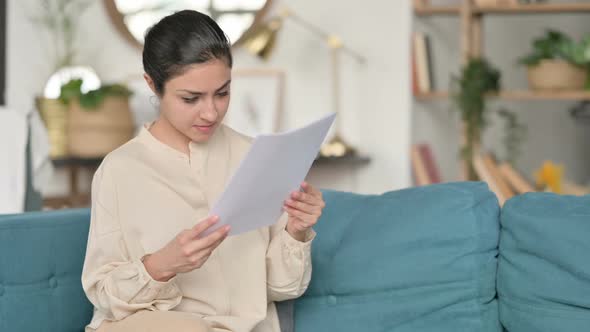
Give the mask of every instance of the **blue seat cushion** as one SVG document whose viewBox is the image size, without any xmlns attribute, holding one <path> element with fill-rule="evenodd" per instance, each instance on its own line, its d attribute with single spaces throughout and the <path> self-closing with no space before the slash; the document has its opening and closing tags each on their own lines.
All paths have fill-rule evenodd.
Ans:
<svg viewBox="0 0 590 332">
<path fill-rule="evenodd" d="M 365 195 L 326 191 L 324 195 L 327 204 L 321 219 L 315 227 L 317 235 L 312 248 L 313 273 L 311 283 L 306 294 L 295 302 L 295 328 L 297 332 L 332 331 L 410 332 L 423 331 L 443 331 L 496 332 L 502 331 L 499 322 L 495 288 L 500 209 L 496 198 L 482 182 L 465 182 L 429 186 L 390 192 L 380 195 Z"/>
<path fill-rule="evenodd" d="M 55 212 L 38 212 L 0 216 L 0 331 L 71 332 L 81 332 L 92 316 L 92 306 L 84 294 L 80 280 L 85 253 L 90 219 L 89 210 L 66 210 Z"/>
<path fill-rule="evenodd" d="M 501 322 L 509 332 L 590 331 L 590 196 L 581 197 L 563 196 L 547 193 L 532 193 L 513 198 L 507 202 L 502 212 L 499 268 L 498 273 L 498 293 Z"/>
</svg>

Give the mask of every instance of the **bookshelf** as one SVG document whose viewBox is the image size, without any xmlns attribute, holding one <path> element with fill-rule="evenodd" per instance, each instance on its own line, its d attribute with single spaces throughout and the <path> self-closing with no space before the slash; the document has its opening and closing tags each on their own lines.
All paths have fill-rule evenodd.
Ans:
<svg viewBox="0 0 590 332">
<path fill-rule="evenodd" d="M 458 18 L 460 27 L 457 32 L 460 39 L 461 53 L 461 62 L 465 64 L 472 58 L 482 57 L 484 52 L 483 21 L 487 15 L 551 15 L 568 13 L 585 14 L 590 14 L 590 2 L 580 3 L 547 3 L 517 4 L 517 0 L 513 0 L 514 4 L 479 7 L 476 0 L 457 0 L 455 5 L 431 5 L 429 0 L 414 0 L 414 13 L 416 17 L 441 16 L 454 16 Z M 528 102 L 541 101 L 590 101 L 590 90 L 570 91 L 565 90 L 555 91 L 541 91 L 522 89 L 506 89 L 494 94 L 490 94 L 488 98 L 495 98 L 503 100 Z M 414 101 L 421 103 L 432 103 L 450 100 L 450 92 L 443 89 L 426 90 L 414 88 Z M 461 180 L 467 180 L 467 164 L 462 162 Z M 461 141 L 465 142 L 466 136 L 463 128 Z M 418 75 L 422 80 L 425 75 Z M 425 72 L 418 68 L 418 72 Z"/>
<path fill-rule="evenodd" d="M 552 13 L 573 13 L 590 12 L 590 4 L 586 3 L 566 3 L 560 4 L 543 3 L 539 4 L 528 4 L 512 5 L 488 7 L 484 7 L 472 6 L 472 14 L 529 14 Z M 460 15 L 462 7 L 460 5 L 452 6 L 433 6 L 425 4 L 426 5 L 415 5 L 414 11 L 416 15 L 420 16 L 443 15 Z"/>
<path fill-rule="evenodd" d="M 496 98 L 513 101 L 549 101 L 553 100 L 560 101 L 558 100 L 565 101 L 571 100 L 578 101 L 590 101 L 590 91 L 551 91 L 547 92 L 543 91 L 521 90 L 509 90 L 503 91 L 497 94 L 491 94 L 489 98 Z M 424 102 L 441 100 L 445 100 L 449 98 L 449 93 L 446 91 L 435 91 L 433 92 L 419 93 L 415 95 L 416 100 Z"/>
</svg>

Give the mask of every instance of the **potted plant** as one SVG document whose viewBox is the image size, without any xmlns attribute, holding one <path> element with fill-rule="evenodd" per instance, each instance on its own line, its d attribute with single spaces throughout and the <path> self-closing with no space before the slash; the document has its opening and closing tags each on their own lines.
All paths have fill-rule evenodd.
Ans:
<svg viewBox="0 0 590 332">
<path fill-rule="evenodd" d="M 550 30 L 542 37 L 534 40 L 533 45 L 533 50 L 527 55 L 519 59 L 519 63 L 527 66 L 528 70 L 528 81 L 532 89 L 539 90 L 580 90 L 587 86 L 588 78 L 588 73 L 590 66 L 590 37 L 586 37 L 581 42 L 576 42 L 561 32 Z"/>
<path fill-rule="evenodd" d="M 103 157 L 107 154 L 132 138 L 134 130 L 134 122 L 129 103 L 130 90 L 119 84 L 102 85 L 98 89 L 83 93 L 81 89 L 83 81 L 75 78 L 62 86 L 59 100 L 68 107 L 68 149 L 71 156 L 90 158 Z"/>
<path fill-rule="evenodd" d="M 41 0 L 39 14 L 30 18 L 33 23 L 49 34 L 50 45 L 54 48 L 47 58 L 53 63 L 51 67 L 51 75 L 62 68 L 73 66 L 77 53 L 75 42 L 80 15 L 94 2 L 90 0 Z M 67 145 L 67 122 L 68 118 L 67 107 L 56 99 L 40 96 L 35 99 L 35 104 L 47 128 L 51 147 L 50 152 L 51 157 L 56 158 L 63 157 L 68 154 Z"/>
<path fill-rule="evenodd" d="M 459 76 L 451 77 L 451 94 L 452 100 L 460 114 L 464 126 L 465 140 L 461 149 L 461 156 L 468 166 L 467 173 L 468 180 L 476 180 L 477 176 L 472 163 L 474 155 L 478 153 L 481 143 L 481 135 L 489 123 L 487 113 L 489 112 L 486 101 L 486 95 L 497 93 L 500 88 L 500 72 L 487 61 L 480 58 L 473 58 L 463 67 Z M 504 142 L 507 153 L 506 159 L 513 161 L 519 150 L 518 146 L 524 132 L 524 127 L 519 123 L 515 114 L 506 110 L 498 111 L 500 117 L 506 121 Z"/>
</svg>

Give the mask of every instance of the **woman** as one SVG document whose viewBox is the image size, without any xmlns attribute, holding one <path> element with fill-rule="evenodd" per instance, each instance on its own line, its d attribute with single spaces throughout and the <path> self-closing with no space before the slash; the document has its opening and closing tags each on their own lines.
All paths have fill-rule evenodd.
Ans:
<svg viewBox="0 0 590 332">
<path fill-rule="evenodd" d="M 296 298 L 306 290 L 311 274 L 310 246 L 315 234 L 312 227 L 317 221 L 324 206 L 321 193 L 306 182 L 302 184 L 303 191 L 293 193 L 284 203 L 286 214 L 274 226 L 227 238 L 229 227 L 223 227 L 205 237 L 200 235 L 218 221 L 217 216 L 207 217 L 210 204 L 218 198 L 228 179 L 249 148 L 251 140 L 220 124 L 229 105 L 232 59 L 229 41 L 217 24 L 209 17 L 196 11 L 185 10 L 164 18 L 147 32 L 143 52 L 144 78 L 159 100 L 160 116 L 155 122 L 144 127 L 138 136 L 106 157 L 93 179 L 91 228 L 82 278 L 84 290 L 95 308 L 93 318 L 86 330 L 103 332 L 124 331 L 245 331 L 268 332 L 280 331 L 274 301 Z"/>
</svg>

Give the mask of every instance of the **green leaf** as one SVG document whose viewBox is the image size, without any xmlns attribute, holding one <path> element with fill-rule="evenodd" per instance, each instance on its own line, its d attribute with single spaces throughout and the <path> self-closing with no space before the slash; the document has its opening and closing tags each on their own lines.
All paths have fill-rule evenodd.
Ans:
<svg viewBox="0 0 590 332">
<path fill-rule="evenodd" d="M 119 84 L 112 84 L 104 85 L 97 89 L 89 91 L 86 93 L 82 93 L 81 88 L 83 83 L 81 79 L 73 79 L 62 85 L 59 98 L 65 105 L 70 104 L 71 100 L 78 99 L 81 107 L 86 110 L 96 110 L 104 100 L 106 97 L 110 96 L 129 97 L 132 93 L 126 86 Z"/>
<path fill-rule="evenodd" d="M 488 124 L 486 117 L 486 93 L 497 92 L 500 88 L 500 73 L 497 69 L 484 59 L 475 58 L 470 60 L 467 65 L 462 68 L 459 76 L 452 76 L 451 81 L 451 92 L 452 100 L 460 114 L 462 120 L 466 126 L 467 145 L 463 147 L 462 154 L 463 158 L 469 162 L 472 158 L 473 148 L 480 140 L 481 134 Z"/>
<path fill-rule="evenodd" d="M 586 66 L 590 65 L 590 36 L 585 38 L 578 43 L 573 40 L 568 36 L 556 30 L 548 30 L 545 35 L 534 40 L 532 44 L 533 47 L 530 53 L 518 59 L 518 63 L 522 65 L 531 66 L 538 65 L 541 60 L 548 60 L 560 59 L 578 66 Z"/>
</svg>

